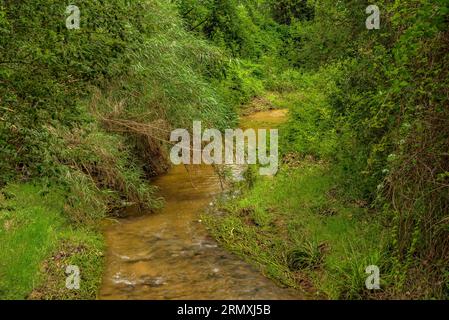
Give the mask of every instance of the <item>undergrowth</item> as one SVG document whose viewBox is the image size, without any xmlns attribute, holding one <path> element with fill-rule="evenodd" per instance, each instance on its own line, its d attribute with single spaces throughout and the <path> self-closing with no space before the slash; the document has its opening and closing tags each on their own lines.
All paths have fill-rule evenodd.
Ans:
<svg viewBox="0 0 449 320">
<path fill-rule="evenodd" d="M 0 298 L 5 299 L 24 299 L 28 298 L 51 299 L 75 298 L 80 299 L 96 299 L 97 289 L 100 283 L 103 263 L 103 243 L 102 238 L 92 226 L 83 225 L 73 226 L 64 212 L 69 209 L 65 197 L 65 191 L 42 182 L 38 184 L 27 183 L 23 184 L 12 184 L 0 191 Z M 65 273 L 67 265 L 77 265 L 80 269 L 81 277 L 80 290 L 67 290 L 65 283 L 67 275 Z"/>
</svg>

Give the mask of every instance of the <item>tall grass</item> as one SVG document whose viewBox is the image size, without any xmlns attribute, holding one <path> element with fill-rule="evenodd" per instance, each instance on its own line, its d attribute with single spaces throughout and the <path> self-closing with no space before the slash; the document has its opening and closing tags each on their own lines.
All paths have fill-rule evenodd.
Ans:
<svg viewBox="0 0 449 320">
<path fill-rule="evenodd" d="M 188 32 L 173 3 L 161 0 L 139 1 L 116 0 L 108 1 L 80 0 L 76 4 L 81 9 L 81 27 L 78 31 L 65 29 L 65 4 L 47 0 L 15 2 L 0 0 L 0 46 L 2 53 L 0 64 L 0 186 L 18 193 L 12 210 L 2 208 L 1 222 L 8 225 L 19 219 L 23 226 L 2 233 L 1 284 L 2 295 L 8 298 L 25 298 L 33 289 L 32 298 L 93 298 L 98 287 L 101 274 L 101 238 L 97 227 L 101 219 L 126 206 L 136 205 L 145 210 L 158 208 L 162 203 L 148 179 L 168 169 L 167 153 L 169 133 L 174 128 L 191 126 L 192 120 L 202 120 L 211 127 L 224 128 L 230 126 L 236 118 L 233 105 L 226 103 L 209 79 L 222 71 L 227 61 L 222 51 Z M 60 265 L 73 261 L 84 268 L 89 288 L 77 295 L 61 290 Z M 55 251 L 74 252 L 56 263 L 47 260 Z M 36 287 L 43 271 L 51 279 L 48 286 Z M 55 192 L 55 196 L 39 197 L 40 192 Z M 6 255 L 17 250 L 18 256 Z"/>
</svg>

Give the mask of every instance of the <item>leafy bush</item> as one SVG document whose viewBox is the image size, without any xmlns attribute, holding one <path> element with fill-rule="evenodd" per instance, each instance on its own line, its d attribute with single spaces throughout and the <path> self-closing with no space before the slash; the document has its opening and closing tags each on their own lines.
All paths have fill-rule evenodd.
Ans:
<svg viewBox="0 0 449 320">
<path fill-rule="evenodd" d="M 390 271 L 399 275 L 396 284 L 399 288 L 407 283 L 413 296 L 442 295 L 447 285 L 447 253 L 449 249 L 447 221 L 449 187 L 447 183 L 448 162 L 447 155 L 448 135 L 448 79 L 447 75 L 448 39 L 447 25 L 449 10 L 447 1 L 402 1 L 377 3 L 381 10 L 381 30 L 367 31 L 364 25 L 366 3 L 347 0 L 336 3 L 332 1 L 313 2 L 315 15 L 313 20 L 296 22 L 290 32 L 302 42 L 292 62 L 315 75 L 315 84 L 306 87 L 309 92 L 292 110 L 293 120 L 288 124 L 289 134 L 287 141 L 293 149 L 302 153 L 334 158 L 340 169 L 344 189 L 356 197 L 362 197 L 381 208 L 385 213 L 384 218 L 394 229 L 393 245 L 395 250 L 388 259 L 397 259 Z M 427 289 L 422 289 L 420 276 L 432 279 Z M 320 83 L 327 83 L 319 93 L 312 89 L 320 87 Z M 418 269 L 426 269 L 428 274 L 416 273 Z M 307 83 L 307 75 L 303 79 Z"/>
<path fill-rule="evenodd" d="M 77 2 L 81 12 L 81 29 L 69 30 L 65 27 L 66 7 L 63 3 L 56 4 L 51 1 L 16 2 L 0 1 L 0 19 L 2 58 L 0 65 L 1 124 L 0 131 L 1 148 L 0 159 L 1 185 L 17 178 L 55 177 L 62 181 L 67 177 L 80 177 L 74 170 L 88 176 L 88 180 L 76 178 L 78 182 L 92 180 L 97 188 L 117 191 L 118 198 L 124 197 L 122 203 L 138 202 L 149 208 L 157 205 L 151 188 L 143 181 L 144 177 L 162 172 L 166 167 L 166 146 L 159 141 L 166 140 L 171 128 L 177 126 L 190 127 L 192 119 L 205 119 L 210 126 L 223 128 L 235 118 L 233 108 L 226 105 L 213 88 L 205 79 L 222 68 L 224 58 L 221 52 L 187 32 L 173 5 L 162 1 L 131 2 L 124 0 L 104 2 L 81 0 Z"/>
</svg>

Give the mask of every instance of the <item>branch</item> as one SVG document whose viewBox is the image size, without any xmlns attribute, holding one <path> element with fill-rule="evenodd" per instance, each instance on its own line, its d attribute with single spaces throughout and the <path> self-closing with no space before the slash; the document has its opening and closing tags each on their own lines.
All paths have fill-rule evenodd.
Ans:
<svg viewBox="0 0 449 320">
<path fill-rule="evenodd" d="M 206 18 L 206 19 L 199 23 L 195 26 L 190 29 L 190 31 L 193 31 L 197 28 L 203 24 L 207 21 L 208 21 L 208 18 Z"/>
</svg>

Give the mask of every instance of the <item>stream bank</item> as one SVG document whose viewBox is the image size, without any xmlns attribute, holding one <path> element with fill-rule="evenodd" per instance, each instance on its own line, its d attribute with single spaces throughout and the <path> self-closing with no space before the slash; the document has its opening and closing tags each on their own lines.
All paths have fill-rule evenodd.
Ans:
<svg viewBox="0 0 449 320">
<path fill-rule="evenodd" d="M 106 228 L 107 258 L 106 268 L 99 299 L 276 299 L 300 299 L 300 293 L 295 290 L 282 288 L 262 275 L 257 269 L 220 247 L 210 235 L 201 220 L 201 216 L 214 199 L 222 193 L 220 181 L 212 166 L 201 165 L 174 166 L 168 173 L 157 178 L 154 183 L 159 189 L 166 202 L 164 208 L 157 212 L 135 217 L 123 218 Z M 277 111 L 263 111 L 265 113 L 248 117 L 244 122 L 263 118 L 265 124 L 280 122 L 285 113 Z"/>
</svg>

